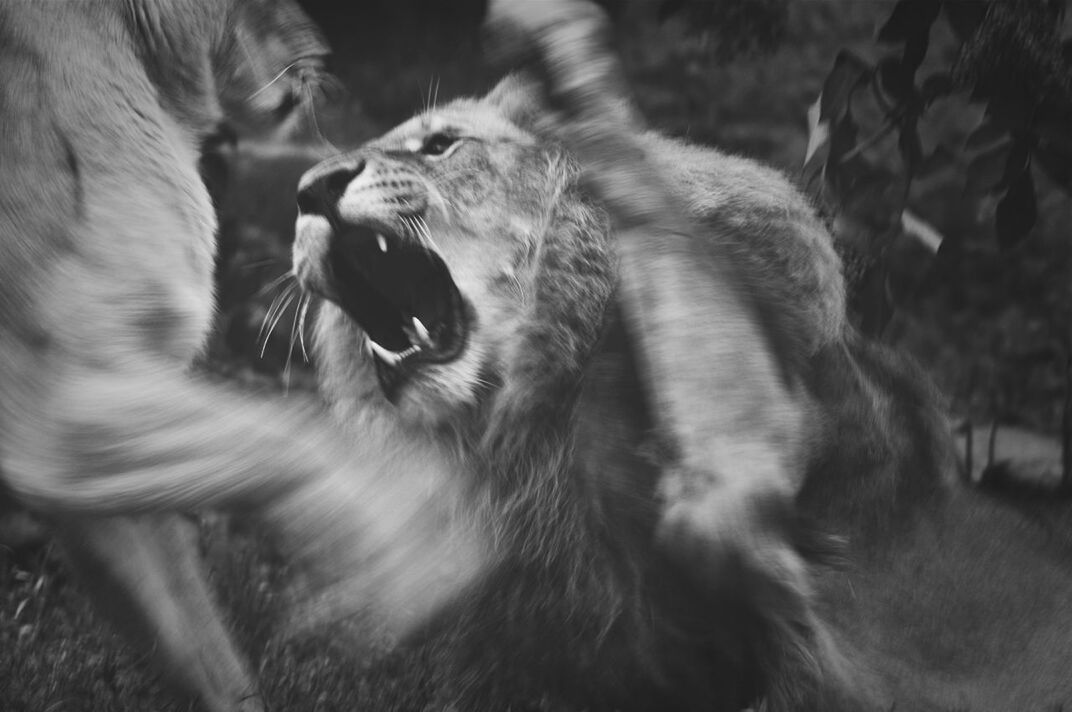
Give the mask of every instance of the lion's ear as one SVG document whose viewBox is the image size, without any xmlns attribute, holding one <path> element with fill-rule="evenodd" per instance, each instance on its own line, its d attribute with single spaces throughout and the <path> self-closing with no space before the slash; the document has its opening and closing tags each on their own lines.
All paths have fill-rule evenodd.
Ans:
<svg viewBox="0 0 1072 712">
<path fill-rule="evenodd" d="M 485 101 L 499 109 L 504 116 L 520 128 L 527 130 L 534 130 L 536 121 L 543 110 L 542 91 L 538 82 L 528 74 L 520 72 L 507 75 L 485 96 Z"/>
</svg>

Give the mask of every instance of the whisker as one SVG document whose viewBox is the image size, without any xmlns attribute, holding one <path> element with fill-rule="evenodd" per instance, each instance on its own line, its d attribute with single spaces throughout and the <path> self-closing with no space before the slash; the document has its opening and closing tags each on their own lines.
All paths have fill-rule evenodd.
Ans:
<svg viewBox="0 0 1072 712">
<path fill-rule="evenodd" d="M 434 94 L 432 98 L 431 104 L 431 108 L 433 111 L 437 108 L 438 96 L 440 81 L 439 77 L 435 77 L 435 85 Z"/>
<path fill-rule="evenodd" d="M 291 365 L 295 343 L 297 338 L 297 332 L 299 324 L 300 306 L 295 309 L 290 332 L 287 355 L 282 374 L 283 378 L 284 394 L 289 394 L 289 388 L 291 372 Z M 304 296 L 304 295 L 299 295 L 299 306 Z"/>
<path fill-rule="evenodd" d="M 290 270 L 280 275 L 263 286 L 255 293 L 254 297 L 260 297 L 279 287 L 289 278 L 293 277 L 293 273 Z"/>
<path fill-rule="evenodd" d="M 248 97 L 247 101 L 255 99 L 259 95 L 268 89 L 294 67 L 303 60 L 299 59 L 288 65 L 263 86 Z"/>
<path fill-rule="evenodd" d="M 285 287 L 280 292 L 273 304 L 273 306 L 278 307 L 281 301 L 278 297 L 288 297 L 298 290 L 299 286 L 295 280 L 287 283 Z"/>
<path fill-rule="evenodd" d="M 296 295 L 296 285 L 293 285 L 281 295 L 280 305 L 271 321 L 264 335 L 262 346 L 259 357 L 263 358 L 271 335 L 289 306 L 293 301 Z M 272 312 L 270 311 L 265 320 L 266 323 Z"/>
<path fill-rule="evenodd" d="M 288 291 L 284 290 L 274 297 L 264 317 L 256 339 L 257 342 L 261 341 L 267 327 L 274 315 L 280 303 Z"/>
<path fill-rule="evenodd" d="M 273 264 L 276 264 L 283 261 L 283 258 L 277 257 L 270 257 L 260 260 L 256 260 L 236 266 L 237 268 L 243 270 L 254 269 Z"/>
<path fill-rule="evenodd" d="M 294 295 L 295 294 L 291 293 L 281 309 L 278 312 L 266 334 L 260 351 L 260 358 L 263 358 L 267 348 L 268 343 L 272 334 L 289 307 L 293 303 Z"/>
<path fill-rule="evenodd" d="M 422 109 L 422 113 L 427 112 L 428 108 L 427 101 L 424 90 L 420 83 L 418 78 L 415 77 L 414 79 L 418 93 L 418 104 Z"/>
<path fill-rule="evenodd" d="M 415 222 L 417 225 L 417 229 L 424 238 L 431 242 L 431 232 L 423 216 L 417 215 L 419 216 L 415 216 Z"/>
<path fill-rule="evenodd" d="M 306 294 L 300 309 L 298 333 L 300 346 L 305 363 L 310 363 L 309 355 L 306 346 L 304 336 L 305 326 L 309 307 L 313 298 L 311 294 Z"/>
<path fill-rule="evenodd" d="M 452 222 L 451 207 L 453 207 L 443 194 L 435 183 L 427 179 L 421 179 L 424 185 L 429 198 L 428 202 L 438 210 L 448 222 Z"/>
<path fill-rule="evenodd" d="M 432 237 L 431 231 L 422 215 L 415 216 L 418 228 L 418 232 L 431 249 L 437 252 L 440 251 L 435 241 Z"/>
<path fill-rule="evenodd" d="M 307 81 L 303 86 L 302 91 L 306 93 L 305 109 L 311 121 L 315 135 L 320 141 L 337 153 L 339 149 L 330 141 L 326 137 L 321 129 L 316 111 L 315 102 L 315 98 L 313 95 L 313 84 Z"/>
</svg>

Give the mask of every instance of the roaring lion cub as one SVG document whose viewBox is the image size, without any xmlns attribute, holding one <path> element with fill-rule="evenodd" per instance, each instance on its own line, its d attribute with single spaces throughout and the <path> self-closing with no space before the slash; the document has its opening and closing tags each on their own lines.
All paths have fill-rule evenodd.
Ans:
<svg viewBox="0 0 1072 712">
<path fill-rule="evenodd" d="M 539 86 L 514 75 L 482 99 L 461 99 L 422 113 L 359 149 L 327 160 L 302 177 L 293 267 L 304 288 L 323 298 L 314 336 L 323 392 L 356 440 L 371 432 L 395 432 L 414 447 L 435 447 L 467 490 L 454 517 L 478 522 L 497 556 L 467 594 L 437 618 L 430 635 L 443 682 L 438 703 L 460 709 L 736 710 L 761 704 L 765 710 L 1042 709 L 1072 697 L 1072 576 L 1056 544 L 1047 544 L 1016 513 L 957 488 L 945 420 L 922 374 L 888 349 L 863 341 L 845 321 L 843 281 L 829 235 L 804 199 L 777 173 L 751 162 L 648 132 L 627 135 L 616 155 L 579 156 L 567 148 L 601 139 L 598 118 L 576 130 L 556 128 L 575 106 L 547 108 Z M 777 366 L 756 390 L 757 366 L 723 358 L 740 345 L 722 345 L 705 363 L 715 375 L 674 397 L 737 413 L 744 442 L 776 421 L 769 404 L 784 398 L 798 436 L 771 446 L 798 459 L 784 475 L 789 499 L 765 498 L 745 466 L 765 462 L 741 448 L 736 489 L 721 497 L 711 483 L 680 478 L 680 440 L 660 423 L 660 384 L 680 378 L 653 365 L 645 328 L 663 329 L 626 301 L 640 279 L 626 271 L 622 234 L 646 230 L 641 208 L 611 201 L 638 165 L 660 177 L 687 230 L 677 247 L 696 261 L 696 274 L 727 277 L 766 340 L 753 343 L 757 359 Z M 705 345 L 732 303 L 714 301 L 698 277 L 655 290 L 652 310 Z M 675 248 L 649 236 L 628 235 L 652 255 Z M 708 427 L 714 415 L 679 413 L 678 427 Z M 666 302 L 673 291 L 697 294 L 696 304 Z M 726 510 L 726 502 L 757 505 L 751 512 Z M 751 388 L 760 398 L 750 412 L 746 395 Z M 638 164 L 615 165 L 623 154 Z"/>
<path fill-rule="evenodd" d="M 826 652 L 827 642 L 807 603 L 809 582 L 796 570 L 775 581 L 727 543 L 723 570 L 705 567 L 718 552 L 699 539 L 683 540 L 667 523 L 692 495 L 667 479 L 679 457 L 655 426 L 632 342 L 621 317 L 619 280 L 607 213 L 581 189 L 577 164 L 563 148 L 532 133 L 544 112 L 529 85 L 511 77 L 483 100 L 460 100 L 416 117 L 357 151 L 326 160 L 301 179 L 294 270 L 305 289 L 326 298 L 318 317 L 314 342 L 325 395 L 355 435 L 384 428 L 402 432 L 415 443 L 436 442 L 467 479 L 471 509 L 462 510 L 482 522 L 502 559 L 449 616 L 465 703 L 495 709 L 539 696 L 594 709 L 741 709 L 788 674 L 817 677 L 812 651 Z M 746 161 L 699 150 L 649 133 L 642 139 L 661 168 L 673 172 L 675 190 L 724 244 L 700 257 L 731 253 L 800 332 L 802 356 L 838 347 L 845 326 L 839 264 L 826 233 L 807 205 L 777 174 Z M 731 535 L 770 537 L 764 551 L 777 554 L 785 541 L 787 565 L 805 566 L 788 531 L 795 524 L 773 499 L 753 530 L 750 512 L 730 512 L 716 527 L 739 526 Z M 742 364 L 740 379 L 752 379 L 752 368 Z"/>
<path fill-rule="evenodd" d="M 341 600 L 375 608 L 377 601 L 353 575 L 395 571 L 392 580 L 412 584 L 406 597 L 380 585 L 392 607 L 382 619 L 406 627 L 455 591 L 451 578 L 467 580 L 483 553 L 443 534 L 438 507 L 450 505 L 446 490 L 423 487 L 425 480 L 450 482 L 438 456 L 369 437 L 367 451 L 341 438 L 319 413 L 243 397 L 192 377 L 187 366 L 202 345 L 213 314 L 214 212 L 197 169 L 200 144 L 226 117 L 248 122 L 282 120 L 314 90 L 326 48 L 314 27 L 290 0 L 99 0 L 88 2 L 0 1 L 0 453 L 4 482 L 26 504 L 49 517 L 96 602 L 185 689 L 211 711 L 261 709 L 247 666 L 234 651 L 202 578 L 190 534 L 177 518 L 129 515 L 212 506 L 255 508 L 305 562 L 335 611 Z M 417 541 L 433 562 L 449 547 L 458 566 L 434 578 L 420 555 L 399 560 L 378 554 L 401 541 Z"/>
</svg>

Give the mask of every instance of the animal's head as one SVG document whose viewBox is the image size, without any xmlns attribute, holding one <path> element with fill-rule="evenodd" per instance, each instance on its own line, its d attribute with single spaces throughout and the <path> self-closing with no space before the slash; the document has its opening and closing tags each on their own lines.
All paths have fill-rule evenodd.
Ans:
<svg viewBox="0 0 1072 712">
<path fill-rule="evenodd" d="M 535 105 L 525 83 L 509 78 L 482 100 L 463 99 L 424 112 L 355 151 L 329 159 L 309 171 L 300 182 L 294 270 L 303 287 L 327 300 L 318 319 L 317 345 L 327 391 L 392 404 L 406 421 L 437 423 L 496 394 L 544 385 L 552 390 L 557 378 L 577 372 L 596 339 L 614 280 L 606 243 L 606 217 L 579 194 L 576 168 L 559 147 L 540 139 L 529 129 Z"/>
<path fill-rule="evenodd" d="M 136 50 L 169 111 L 195 130 L 209 130 L 225 115 L 247 123 L 262 124 L 284 120 L 294 108 L 309 100 L 322 77 L 322 63 L 329 50 L 318 30 L 292 0 L 128 0 L 126 13 Z"/>
</svg>

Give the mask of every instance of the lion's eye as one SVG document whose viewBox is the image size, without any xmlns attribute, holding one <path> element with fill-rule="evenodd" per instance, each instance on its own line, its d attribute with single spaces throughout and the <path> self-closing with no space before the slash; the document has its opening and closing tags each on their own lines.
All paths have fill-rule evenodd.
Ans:
<svg viewBox="0 0 1072 712">
<path fill-rule="evenodd" d="M 450 147 L 456 143 L 457 139 L 447 134 L 441 133 L 434 133 L 425 138 L 420 150 L 423 155 L 434 156 L 439 156 L 444 154 Z"/>
</svg>

